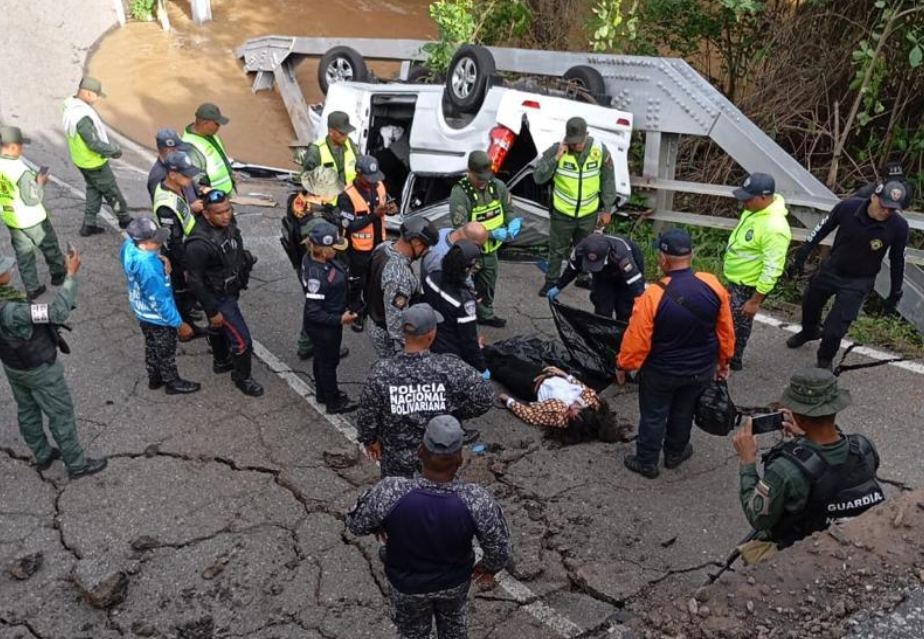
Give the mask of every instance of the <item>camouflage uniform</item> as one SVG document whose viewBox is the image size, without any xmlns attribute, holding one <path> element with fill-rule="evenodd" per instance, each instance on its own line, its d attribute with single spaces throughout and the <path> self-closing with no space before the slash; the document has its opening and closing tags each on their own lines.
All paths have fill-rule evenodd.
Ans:
<svg viewBox="0 0 924 639">
<path fill-rule="evenodd" d="M 382 444 L 381 477 L 398 476 L 411 477 L 418 469 L 418 452 L 428 421 L 434 416 L 451 414 L 460 420 L 474 418 L 487 412 L 493 404 L 494 395 L 491 383 L 483 379 L 480 373 L 453 355 L 438 355 L 427 351 L 413 354 L 401 353 L 387 359 L 379 360 L 372 368 L 360 399 L 359 418 L 359 439 L 365 446 L 380 440 Z"/>
<path fill-rule="evenodd" d="M 347 517 L 347 525 L 354 535 L 366 535 L 388 529 L 389 518 L 403 499 L 415 491 L 433 494 L 454 494 L 466 507 L 474 524 L 475 533 L 484 552 L 481 565 L 487 572 L 496 573 L 505 566 L 510 556 L 509 530 L 501 510 L 486 488 L 456 480 L 442 485 L 419 476 L 412 479 L 393 477 L 385 478 L 362 496 Z M 402 592 L 392 582 L 389 599 L 391 616 L 401 639 L 429 639 L 434 616 L 439 639 L 467 639 L 466 614 L 466 598 L 470 586 L 471 572 L 463 583 L 433 592 L 410 594 Z M 388 563 L 393 554 L 386 553 L 386 573 L 390 567 L 402 573 L 402 566 L 393 566 Z M 452 571 L 452 566 L 447 564 L 446 571 Z M 474 554 L 469 561 L 474 566 Z"/>
<path fill-rule="evenodd" d="M 401 316 L 402 311 L 410 305 L 412 296 L 419 288 L 419 280 L 411 266 L 412 260 L 395 250 L 393 242 L 385 242 L 380 249 L 388 253 L 389 259 L 382 272 L 380 284 L 383 288 L 383 295 L 387 332 L 373 323 L 370 329 L 370 337 L 377 354 L 382 359 L 403 351 L 404 343 Z"/>
</svg>

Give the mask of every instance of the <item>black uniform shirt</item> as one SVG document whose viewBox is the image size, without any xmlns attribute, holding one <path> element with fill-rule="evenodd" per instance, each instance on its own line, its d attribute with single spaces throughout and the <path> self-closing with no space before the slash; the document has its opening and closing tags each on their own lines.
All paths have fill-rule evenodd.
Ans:
<svg viewBox="0 0 924 639">
<path fill-rule="evenodd" d="M 604 236 L 610 245 L 604 268 L 597 274 L 602 277 L 594 278 L 596 283 L 602 279 L 624 283 L 631 293 L 633 297 L 637 297 L 643 293 L 645 288 L 644 271 L 644 259 L 640 248 L 636 242 L 619 236 Z M 571 283 L 582 270 L 583 260 L 586 250 L 582 240 L 573 251 L 565 269 L 556 285 L 560 290 Z"/>
<path fill-rule="evenodd" d="M 435 353 L 456 355 L 481 373 L 487 368 L 478 340 L 476 307 L 477 303 L 474 291 L 467 287 L 456 288 L 444 285 L 441 271 L 433 271 L 427 275 L 423 285 L 424 300 L 443 316 L 444 320 L 439 326 L 431 350 Z"/>
<path fill-rule="evenodd" d="M 377 188 L 373 187 L 369 192 L 362 189 L 354 181 L 354 186 L 362 198 L 366 201 L 369 208 L 369 213 L 365 215 L 356 215 L 352 201 L 347 193 L 343 192 L 338 196 L 337 207 L 341 216 L 341 225 L 348 234 L 365 229 L 371 224 L 373 224 L 374 246 L 380 244 L 384 238 L 382 218 L 373 212 L 379 205 Z"/>
<path fill-rule="evenodd" d="M 310 256 L 306 256 L 303 261 L 303 285 L 305 292 L 304 323 L 319 324 L 326 326 L 336 327 L 341 325 L 341 318 L 346 309 L 347 276 L 342 266 L 335 261 L 323 263 L 313 260 Z"/>
</svg>

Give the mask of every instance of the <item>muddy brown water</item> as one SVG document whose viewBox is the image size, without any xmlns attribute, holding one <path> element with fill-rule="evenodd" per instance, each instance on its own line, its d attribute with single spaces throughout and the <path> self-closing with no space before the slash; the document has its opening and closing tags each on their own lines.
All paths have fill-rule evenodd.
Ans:
<svg viewBox="0 0 924 639">
<path fill-rule="evenodd" d="M 287 168 L 293 167 L 288 145 L 294 137 L 289 118 L 276 90 L 251 93 L 252 77 L 244 73 L 241 61 L 235 57 L 232 50 L 249 39 L 266 35 L 370 37 L 429 39 L 435 36 L 435 29 L 427 14 L 429 0 L 212 0 L 214 21 L 200 27 L 192 23 L 188 1 L 179 0 L 167 3 L 172 32 L 163 32 L 158 23 L 131 23 L 104 36 L 89 61 L 89 72 L 101 80 L 108 98 L 99 102 L 100 113 L 109 124 L 141 144 L 153 148 L 156 129 L 169 127 L 179 130 L 191 121 L 197 105 L 205 101 L 216 102 L 232 121 L 221 132 L 231 155 L 238 160 Z M 297 69 L 297 79 L 309 104 L 322 98 L 317 82 L 317 61 L 306 58 Z M 370 63 L 370 68 L 380 77 L 388 77 L 397 71 L 398 63 Z"/>
</svg>

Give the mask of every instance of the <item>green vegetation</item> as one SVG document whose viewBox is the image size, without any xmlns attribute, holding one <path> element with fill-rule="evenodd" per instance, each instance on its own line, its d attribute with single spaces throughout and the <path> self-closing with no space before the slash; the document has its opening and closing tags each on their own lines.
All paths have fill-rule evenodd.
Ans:
<svg viewBox="0 0 924 639">
<path fill-rule="evenodd" d="M 438 29 L 438 38 L 436 42 L 427 44 L 424 48 L 429 57 L 426 66 L 434 72 L 441 73 L 447 71 L 454 53 L 462 44 L 469 43 L 488 45 L 508 43 L 525 34 L 532 15 L 523 0 L 440 0 L 430 5 L 429 12 Z"/>
<path fill-rule="evenodd" d="M 131 0 L 130 5 L 130 13 L 133 19 L 140 21 L 150 21 L 154 19 L 155 15 L 157 0 Z"/>
</svg>

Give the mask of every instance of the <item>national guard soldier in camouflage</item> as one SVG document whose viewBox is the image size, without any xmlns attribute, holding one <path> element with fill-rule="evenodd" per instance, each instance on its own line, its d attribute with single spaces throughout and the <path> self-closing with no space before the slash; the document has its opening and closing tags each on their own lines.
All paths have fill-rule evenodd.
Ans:
<svg viewBox="0 0 924 639">
<path fill-rule="evenodd" d="M 369 333 L 373 346 L 379 358 L 386 358 L 401 352 L 404 346 L 401 313 L 414 301 L 412 297 L 419 291 L 419 280 L 412 268 L 412 262 L 422 257 L 439 240 L 437 230 L 425 217 L 418 215 L 407 219 L 401 224 L 399 240 L 382 243 L 374 250 L 364 297 L 370 322 Z"/>
<path fill-rule="evenodd" d="M 66 256 L 66 278 L 54 302 L 50 305 L 26 302 L 25 296 L 8 287 L 14 262 L 13 258 L 0 258 L 0 357 L 17 406 L 20 432 L 32 452 L 38 471 L 46 471 L 56 459 L 63 459 L 70 478 L 75 479 L 99 472 L 107 466 L 107 460 L 86 458 L 78 441 L 73 403 L 65 381 L 63 365 L 57 359 L 57 351 L 70 352 L 58 331 L 74 306 L 77 290 L 76 275 L 80 266 L 80 258 L 75 249 Z M 51 448 L 43 429 L 43 414 L 48 416 L 48 427 L 59 448 Z"/>
<path fill-rule="evenodd" d="M 411 477 L 418 469 L 417 451 L 427 423 L 435 415 L 450 414 L 462 420 L 480 416 L 491 408 L 494 398 L 493 387 L 476 370 L 455 356 L 432 354 L 429 349 L 435 338 L 438 324 L 443 318 L 425 302 L 411 307 L 402 314 L 401 325 L 405 338 L 405 351 L 387 359 L 379 360 L 372 368 L 360 398 L 359 419 L 359 438 L 371 460 L 380 462 L 382 477 L 397 476 Z M 478 438 L 478 430 L 466 431 L 466 444 Z"/>
<path fill-rule="evenodd" d="M 831 524 L 853 518 L 885 499 L 876 477 L 880 459 L 874 445 L 862 434 L 843 435 L 836 424 L 836 414 L 851 404 L 850 391 L 838 388 L 837 379 L 828 369 L 812 368 L 793 375 L 781 398 L 784 432 L 794 438 L 773 447 L 763 458 L 765 472 L 761 479 L 756 468 L 757 445 L 750 418 L 733 440 L 740 462 L 740 499 L 746 516 L 754 531 L 751 541 L 739 548 L 746 563 L 755 563 L 815 532 L 823 530 Z"/>
<path fill-rule="evenodd" d="M 502 512 L 486 488 L 457 480 L 456 474 L 463 461 L 462 451 L 464 434 L 458 421 L 450 415 L 438 415 L 429 421 L 417 451 L 422 467 L 421 474 L 412 478 L 387 477 L 362 496 L 346 518 L 347 526 L 354 535 L 383 534 L 386 539 L 384 564 L 390 587 L 390 611 L 400 639 L 429 639 L 435 617 L 438 639 L 464 639 L 468 637 L 466 619 L 466 600 L 472 579 L 487 587 L 493 585 L 493 575 L 503 569 L 510 557 L 509 531 Z M 472 544 L 475 537 L 485 554 L 476 565 Z"/>
</svg>

